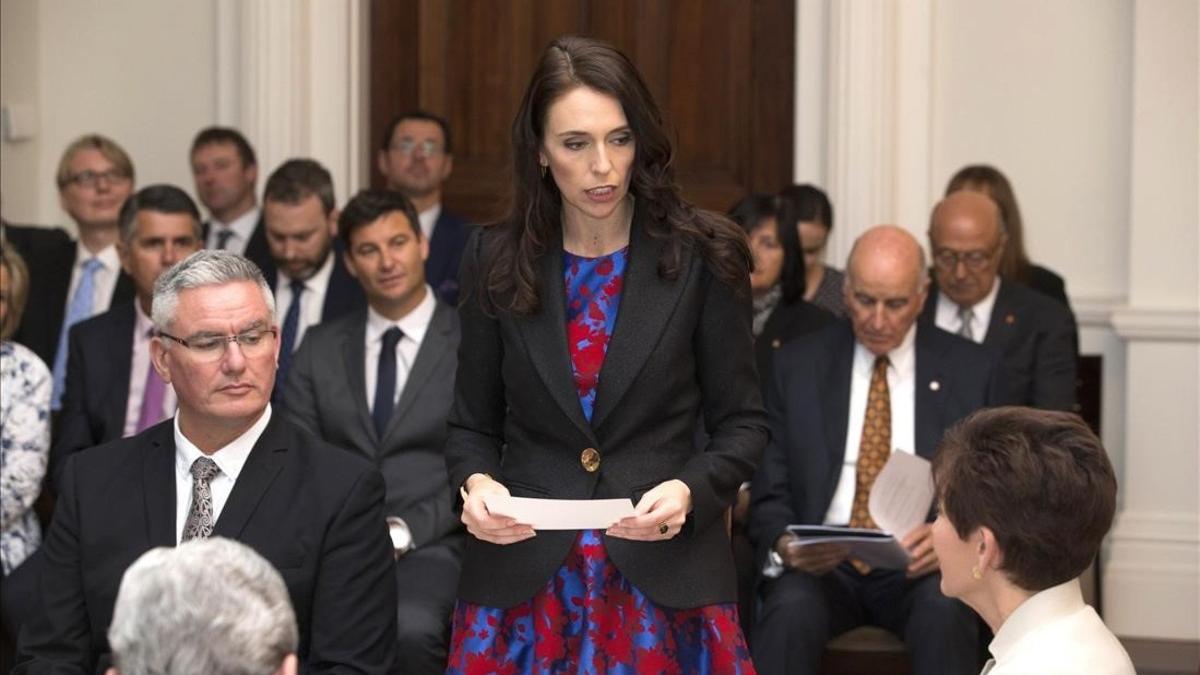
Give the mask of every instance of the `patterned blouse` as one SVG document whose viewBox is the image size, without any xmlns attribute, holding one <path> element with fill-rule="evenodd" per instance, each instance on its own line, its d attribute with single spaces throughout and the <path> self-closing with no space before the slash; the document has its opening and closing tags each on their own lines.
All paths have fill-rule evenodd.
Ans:
<svg viewBox="0 0 1200 675">
<path fill-rule="evenodd" d="M 845 276 L 843 272 L 829 266 L 825 266 L 824 273 L 811 302 L 816 305 L 831 312 L 839 318 L 846 316 L 847 312 L 843 290 Z"/>
<path fill-rule="evenodd" d="M 6 576 L 38 548 L 41 541 L 41 531 L 33 506 L 39 494 L 47 466 L 50 442 L 50 400 L 52 381 L 48 368 L 34 353 L 22 345 L 7 341 L 0 343 L 0 565 Z"/>
</svg>

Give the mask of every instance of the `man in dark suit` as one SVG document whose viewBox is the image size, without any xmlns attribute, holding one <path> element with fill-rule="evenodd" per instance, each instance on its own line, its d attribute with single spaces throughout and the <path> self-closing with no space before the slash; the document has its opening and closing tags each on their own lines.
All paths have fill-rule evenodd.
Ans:
<svg viewBox="0 0 1200 675">
<path fill-rule="evenodd" d="M 60 159 L 56 179 L 62 206 L 75 222 L 78 230 L 78 242 L 48 242 L 45 248 L 27 261 L 30 272 L 30 292 L 27 306 L 36 309 L 27 313 L 14 339 L 32 349 L 52 370 L 54 377 L 52 408 L 59 411 L 65 384 L 68 330 L 71 326 L 133 297 L 133 281 L 122 271 L 116 244 L 119 236 L 118 217 L 120 208 L 133 189 L 134 169 L 129 157 L 119 145 L 104 136 L 90 134 L 78 138 L 68 146 Z"/>
<path fill-rule="evenodd" d="M 778 353 L 766 401 L 773 435 L 752 485 L 751 535 L 765 555 L 763 602 L 752 645 L 756 665 L 762 673 L 816 673 L 827 640 L 862 623 L 882 626 L 902 637 L 908 645 L 916 674 L 975 672 L 978 668 L 977 624 L 969 608 L 942 595 L 928 522 L 909 532 L 895 533 L 912 558 L 907 570 L 868 569 L 835 544 L 796 546 L 786 528 L 791 524 L 821 524 L 876 528 L 866 505 L 872 483 L 890 452 L 907 452 L 931 458 L 944 429 L 963 416 L 990 403 L 994 385 L 994 364 L 982 349 L 934 327 L 915 323 L 927 293 L 923 254 L 915 238 L 899 228 L 880 225 L 859 237 L 848 260 L 845 296 L 849 318 L 786 344 Z"/>
<path fill-rule="evenodd" d="M 163 274 L 156 284 L 152 310 L 157 335 L 151 343 L 153 366 L 175 389 L 179 403 L 177 416 L 142 433 L 74 455 L 65 469 L 54 521 L 41 550 L 44 559 L 40 582 L 41 612 L 21 629 L 16 673 L 100 672 L 109 659 L 106 636 L 121 575 L 136 558 L 150 548 L 213 535 L 237 539 L 270 560 L 284 578 L 299 623 L 299 661 L 308 672 L 386 673 L 392 668 L 395 652 L 395 581 L 382 508 L 384 488 L 381 476 L 368 462 L 349 456 L 273 414 L 269 404 L 278 350 L 271 292 L 258 269 L 241 256 L 223 251 L 199 251 Z"/>
<path fill-rule="evenodd" d="M 427 112 L 416 110 L 399 115 L 392 122 L 383 140 L 378 159 L 378 166 L 386 181 L 387 188 L 401 193 L 411 200 L 418 213 L 423 237 L 429 242 L 429 254 L 425 264 L 425 279 L 449 306 L 456 306 L 458 297 L 458 270 L 471 228 L 466 220 L 445 211 L 442 206 L 442 184 L 450 176 L 453 166 L 450 127 L 445 119 Z"/>
<path fill-rule="evenodd" d="M 70 331 L 66 389 L 50 466 L 56 487 L 66 458 L 83 449 L 141 432 L 175 413 L 175 394 L 151 366 L 149 346 L 153 332 L 151 305 L 155 280 L 167 269 L 201 248 L 199 213 L 190 196 L 175 186 L 161 184 L 145 187 L 126 200 L 120 215 L 121 240 L 117 243 L 123 270 L 133 279 L 137 294 L 136 300 L 118 304 L 109 311 L 75 325 Z"/>
<path fill-rule="evenodd" d="M 272 265 L 261 212 L 257 204 L 255 189 L 258 174 L 255 152 L 246 138 L 235 128 L 213 126 L 201 130 L 193 141 L 190 154 L 190 163 L 198 198 L 211 216 L 203 225 L 206 248 L 228 250 L 246 256 L 266 273 Z"/>
<path fill-rule="evenodd" d="M 454 603 L 464 538 L 446 471 L 443 450 L 447 432 L 446 421 L 452 402 L 460 334 L 457 311 L 441 302 L 426 284 L 422 266 L 428 250 L 411 203 L 398 193 L 379 190 L 361 192 L 346 205 L 339 222 L 346 249 L 346 265 L 366 290 L 369 306 L 332 322 L 311 328 L 295 358 L 287 386 L 288 411 L 293 420 L 324 440 L 374 462 L 383 472 L 387 490 L 386 512 L 395 552 L 399 603 L 398 616 L 400 665 L 403 673 L 441 673 L 446 666 L 449 617 Z"/>
<path fill-rule="evenodd" d="M 921 320 L 979 343 L 1003 362 L 1006 391 L 1000 403 L 1070 411 L 1074 409 L 1077 356 L 1075 319 L 1069 308 L 1026 287 L 1000 279 L 999 269 L 1007 240 L 996 203 L 981 192 L 961 191 L 948 195 L 933 211 L 929 236 L 934 259 L 935 291 L 929 295 Z"/>
<path fill-rule="evenodd" d="M 264 193 L 264 219 L 268 245 L 275 265 L 263 274 L 274 289 L 278 304 L 281 347 L 279 369 L 273 400 L 278 406 L 283 403 L 285 385 L 293 355 L 310 327 L 328 321 L 365 306 L 366 302 L 361 285 L 347 270 L 334 244 L 337 233 L 337 213 L 332 177 L 323 166 L 311 159 L 292 159 L 281 165 L 268 179 Z"/>
</svg>

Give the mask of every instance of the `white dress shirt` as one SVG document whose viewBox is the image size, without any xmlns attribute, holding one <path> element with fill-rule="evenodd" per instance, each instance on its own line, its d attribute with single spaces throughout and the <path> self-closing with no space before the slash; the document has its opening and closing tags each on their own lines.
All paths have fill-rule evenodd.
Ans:
<svg viewBox="0 0 1200 675">
<path fill-rule="evenodd" d="M 133 338 L 128 400 L 122 437 L 134 436 L 140 416 L 146 381 L 151 364 L 150 351 L 149 347 L 153 329 L 153 322 L 145 314 L 136 299 L 134 303 L 136 317 Z M 171 383 L 166 383 L 163 401 L 163 408 L 160 419 L 165 419 L 174 414 L 176 407 L 176 397 Z"/>
<path fill-rule="evenodd" d="M 982 344 L 986 337 L 991 317 L 1001 282 L 1000 278 L 997 276 L 989 293 L 971 308 L 973 314 L 971 323 L 972 329 L 972 340 L 977 343 Z M 939 290 L 936 308 L 935 323 L 940 329 L 959 335 L 962 327 L 962 321 L 959 315 L 960 307 Z"/>
<path fill-rule="evenodd" d="M 216 249 L 218 241 L 218 234 L 221 230 L 230 229 L 233 233 L 227 242 L 224 250 L 244 255 L 250 238 L 260 219 L 260 209 L 256 206 L 235 219 L 230 223 L 222 223 L 214 218 L 210 219 L 206 244 L 206 248 Z"/>
<path fill-rule="evenodd" d="M 870 384 L 876 356 L 856 340 L 851 376 L 850 402 L 843 468 L 824 522 L 831 525 L 846 525 L 850 520 L 856 486 L 857 464 Z M 889 363 L 886 374 L 891 410 L 891 433 L 892 451 L 915 453 L 915 345 L 916 325 L 914 324 L 899 345 L 888 354 Z M 895 533 L 902 536 L 907 533 Z"/>
<path fill-rule="evenodd" d="M 420 229 L 421 227 L 422 237 L 429 241 L 432 237 L 435 226 L 442 210 L 440 203 L 418 214 Z"/>
<path fill-rule="evenodd" d="M 121 270 L 120 260 L 115 243 L 111 244 L 94 255 L 84 247 L 82 243 L 77 243 L 75 262 L 73 267 L 69 289 L 64 306 L 64 317 L 69 309 L 71 300 L 80 282 L 83 271 L 83 262 L 95 256 L 102 265 L 94 273 L 94 290 L 92 304 L 92 316 L 105 312 L 110 308 L 113 295 Z"/>
<path fill-rule="evenodd" d="M 322 321 L 323 308 L 334 264 L 335 251 L 331 249 L 326 260 L 313 276 L 303 282 L 305 290 L 301 294 L 299 319 L 293 349 L 298 348 L 308 327 L 318 324 Z M 276 321 L 281 327 L 292 300 L 291 278 L 279 269 L 275 288 L 276 306 Z"/>
<path fill-rule="evenodd" d="M 396 387 L 393 400 L 393 406 L 399 399 L 435 310 L 436 302 L 432 289 L 426 284 L 424 298 L 418 306 L 398 321 L 393 322 L 380 314 L 372 308 L 368 308 L 368 316 L 365 334 L 365 371 L 366 399 L 373 412 L 377 379 L 378 363 L 382 346 L 383 333 L 394 326 L 399 327 L 403 334 L 396 346 L 397 363 Z"/>
<path fill-rule="evenodd" d="M 981 675 L 1031 675 L 1044 673 L 1058 675 L 1134 675 L 1135 670 L 1126 651 L 1092 608 L 1083 602 L 1079 583 L 1076 579 L 1034 594 L 1017 608 L 1000 627 L 989 646 L 993 658 L 985 666 Z"/>
<path fill-rule="evenodd" d="M 213 521 L 217 522 L 222 510 L 251 451 L 269 422 L 272 412 L 269 403 L 261 416 L 247 431 L 227 445 L 208 456 L 221 470 L 210 482 L 213 504 Z M 205 454 L 181 433 L 178 414 L 174 419 L 174 438 L 176 446 L 176 542 L 180 543 L 191 505 L 193 482 L 191 467 L 195 460 Z"/>
</svg>

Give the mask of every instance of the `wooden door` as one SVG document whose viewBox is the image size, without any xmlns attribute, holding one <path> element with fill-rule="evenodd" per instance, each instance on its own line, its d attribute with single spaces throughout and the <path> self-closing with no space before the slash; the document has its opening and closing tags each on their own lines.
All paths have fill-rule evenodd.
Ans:
<svg viewBox="0 0 1200 675">
<path fill-rule="evenodd" d="M 377 152 L 390 119 L 402 111 L 419 107 L 448 118 L 453 134 L 454 171 L 442 195 L 447 208 L 481 223 L 502 215 L 509 182 L 509 129 L 537 57 L 552 39 L 566 32 L 605 39 L 624 51 L 637 65 L 660 106 L 676 144 L 676 173 L 687 197 L 703 207 L 722 211 L 751 191 L 774 192 L 791 181 L 793 137 L 794 0 L 373 0 L 371 6 L 370 101 L 372 156 Z M 382 186 L 382 177 L 373 163 L 372 184 Z"/>
</svg>

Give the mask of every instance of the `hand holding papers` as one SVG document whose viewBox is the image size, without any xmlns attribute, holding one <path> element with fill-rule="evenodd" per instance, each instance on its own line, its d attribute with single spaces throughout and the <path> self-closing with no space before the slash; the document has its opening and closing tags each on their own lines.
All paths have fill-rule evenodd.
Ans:
<svg viewBox="0 0 1200 675">
<path fill-rule="evenodd" d="M 629 499 L 572 500 L 562 499 L 541 499 L 514 497 L 498 494 L 489 494 L 484 497 L 484 503 L 492 514 L 514 519 L 519 523 L 531 526 L 536 530 L 558 530 L 605 529 L 626 517 L 634 516 L 634 506 Z"/>
<path fill-rule="evenodd" d="M 787 530 L 798 538 L 789 546 L 807 546 L 820 543 L 835 543 L 845 545 L 849 550 L 849 555 L 875 567 L 890 569 L 906 569 L 910 561 L 908 553 L 897 540 L 924 523 L 934 497 L 934 488 L 929 461 L 912 454 L 893 451 L 887 463 L 876 478 L 869 497 L 868 506 L 872 517 L 881 529 L 873 530 L 843 527 L 792 525 Z"/>
</svg>

